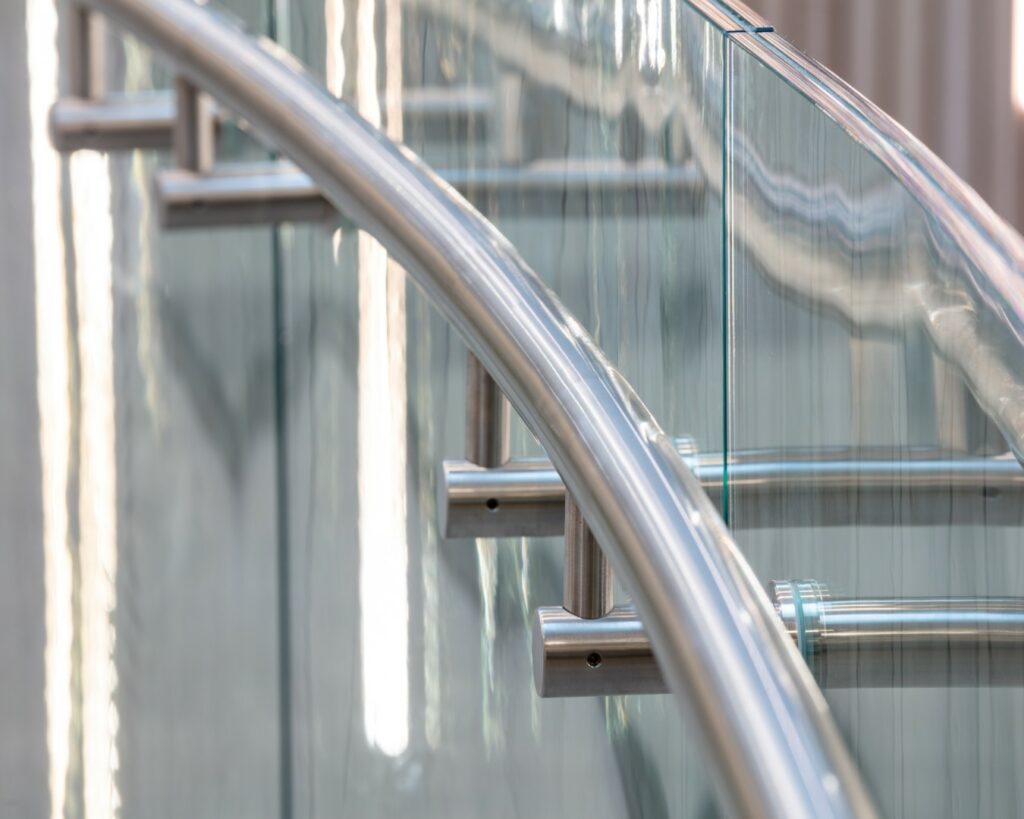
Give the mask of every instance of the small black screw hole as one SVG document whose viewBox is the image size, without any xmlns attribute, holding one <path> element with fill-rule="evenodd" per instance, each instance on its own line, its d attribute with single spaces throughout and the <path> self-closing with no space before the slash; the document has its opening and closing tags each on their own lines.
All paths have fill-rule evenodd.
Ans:
<svg viewBox="0 0 1024 819">
<path fill-rule="evenodd" d="M 982 496 L 986 499 L 995 499 L 1000 497 L 1001 491 L 998 487 L 988 486 L 982 487 Z"/>
<path fill-rule="evenodd" d="M 488 510 L 492 511 L 496 511 L 499 507 L 499 500 L 496 498 L 489 498 L 485 504 Z"/>
<path fill-rule="evenodd" d="M 599 667 L 602 663 L 602 657 L 598 652 L 593 652 L 588 655 L 586 659 L 588 666 L 595 669 Z"/>
</svg>

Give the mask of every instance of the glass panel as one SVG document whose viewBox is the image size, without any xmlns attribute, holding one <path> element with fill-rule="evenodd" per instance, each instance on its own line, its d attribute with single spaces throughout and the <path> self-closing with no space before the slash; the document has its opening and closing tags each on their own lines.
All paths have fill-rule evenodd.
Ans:
<svg viewBox="0 0 1024 819">
<path fill-rule="evenodd" d="M 558 539 L 447 540 L 437 531 L 437 464 L 464 454 L 465 347 L 369 237 L 344 223 L 336 232 L 298 224 L 280 229 L 288 457 L 287 494 L 295 812 L 299 815 L 595 815 L 707 815 L 713 801 L 697 749 L 671 697 L 540 701 L 533 690 L 529 627 L 534 607 L 561 602 L 562 545 Z M 723 424 L 721 154 L 723 33 L 684 3 L 650 4 L 659 18 L 643 32 L 632 9 L 617 35 L 614 9 L 554 4 L 549 18 L 532 4 L 294 0 L 278 4 L 283 41 L 338 94 L 461 186 L 567 303 L 673 432 L 691 434 L 710 450 L 721 450 Z M 514 426 L 513 454 L 541 453 L 526 429 Z"/>
<path fill-rule="evenodd" d="M 730 97 L 727 149 L 729 521 L 745 554 L 763 580 L 813 578 L 836 600 L 939 598 L 933 607 L 946 611 L 956 595 L 991 601 L 996 595 L 1020 596 L 1024 588 L 1020 495 L 997 489 L 1003 468 L 1017 469 L 1006 444 L 988 413 L 991 380 L 1007 370 L 1002 326 L 980 296 L 978 272 L 936 217 L 944 205 L 924 207 L 866 147 L 792 84 L 799 72 L 782 76 L 764 63 L 784 64 L 762 39 L 744 35 L 731 40 L 728 61 Z M 808 634 L 801 644 L 885 814 L 924 816 L 997 816 L 1015 814 L 1023 796 L 1018 781 L 1024 695 L 1019 687 L 998 687 L 999 666 L 987 643 L 961 654 L 972 673 L 952 688 L 946 662 L 957 655 L 951 643 L 937 648 L 928 660 L 909 643 L 917 624 L 897 627 L 898 643 L 873 652 L 862 639 L 847 654 L 827 653 L 827 638 Z M 981 480 L 966 480 L 964 469 L 975 469 Z"/>
<path fill-rule="evenodd" d="M 57 155 L 49 145 L 47 115 L 58 89 L 57 17 L 53 3 L 31 0 L 4 10 L 24 9 L 22 22 L 3 21 L 3 65 L 24 79 L 29 110 L 3 123 L 0 134 L 30 133 L 30 143 L 4 155 L 4 166 L 30 170 L 17 193 L 29 219 L 24 275 L 8 278 L 34 284 L 35 304 L 20 304 L 25 334 L 8 348 L 28 357 L 36 339 L 38 383 L 25 384 L 17 401 L 38 402 L 38 429 L 16 430 L 37 465 L 26 472 L 25 514 L 39 515 L 42 532 L 18 547 L 38 550 L 41 574 L 10 575 L 38 595 L 38 622 L 13 620 L 20 633 L 46 640 L 37 657 L 40 754 L 24 757 L 40 792 L 20 802 L 3 774 L 5 813 L 55 816 L 272 815 L 280 804 L 275 423 L 271 229 L 264 227 L 172 233 L 160 229 L 151 176 L 169 157 L 150 151 Z M 110 35 L 108 88 L 115 94 L 166 88 L 169 76 L 137 42 Z M 229 160 L 243 154 L 240 140 L 226 134 L 220 154 Z M 10 754 L 20 756 L 23 737 L 17 734 Z"/>
</svg>

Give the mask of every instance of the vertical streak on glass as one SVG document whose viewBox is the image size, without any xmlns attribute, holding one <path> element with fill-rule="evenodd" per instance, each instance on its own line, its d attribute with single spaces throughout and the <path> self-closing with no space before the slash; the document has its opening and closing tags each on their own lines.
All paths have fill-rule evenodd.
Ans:
<svg viewBox="0 0 1024 819">
<path fill-rule="evenodd" d="M 325 76 L 328 89 L 337 97 L 342 97 L 345 75 L 345 64 L 342 43 L 345 21 L 345 13 L 344 0 L 325 0 L 324 5 L 325 32 L 326 42 L 326 67 Z"/>
<path fill-rule="evenodd" d="M 680 54 L 679 47 L 679 29 L 682 24 L 679 19 L 677 6 L 678 0 L 670 0 L 669 9 L 670 7 L 669 15 L 670 19 L 669 23 L 670 43 L 671 63 L 670 67 L 674 73 L 678 71 Z"/>
<path fill-rule="evenodd" d="M 274 224 L 270 231 L 272 262 L 272 289 L 274 373 L 274 433 L 276 458 L 275 481 L 277 540 L 276 570 L 277 574 L 278 688 L 280 781 L 279 790 L 281 819 L 290 819 L 293 812 L 293 752 L 291 623 L 290 502 L 288 487 L 289 458 L 287 400 L 288 396 L 286 298 L 284 283 L 284 261 L 282 251 L 282 225 Z M 268 35 L 284 47 L 288 47 L 287 0 L 273 0 L 269 8 Z"/>
<path fill-rule="evenodd" d="M 286 294 L 284 289 L 280 226 L 274 225 L 271 231 L 274 367 L 274 402 L 276 463 L 275 484 L 277 515 L 277 559 L 279 674 L 280 795 L 282 819 L 288 819 L 292 814 L 292 682 L 290 557 L 289 553 L 290 505 L 288 486 L 289 449 L 288 440 L 286 345 L 287 331 L 285 309 Z"/>
<path fill-rule="evenodd" d="M 728 34 L 722 33 L 723 64 L 722 75 L 721 126 L 722 162 L 721 173 L 722 291 L 723 399 L 722 433 L 723 437 L 723 473 L 722 512 L 723 520 L 728 524 L 730 520 L 729 471 L 730 412 L 733 405 L 730 375 L 735 370 L 731 367 L 730 355 L 735 348 L 732 317 L 734 313 L 734 283 L 730 281 L 732 252 L 730 231 L 732 198 L 730 187 L 731 182 L 730 167 L 732 157 L 731 136 L 733 123 L 731 105 L 732 42 Z"/>
<path fill-rule="evenodd" d="M 81 388 L 80 532 L 79 553 L 81 572 L 80 598 L 83 772 L 84 805 L 86 817 L 110 817 L 118 814 L 121 802 L 117 787 L 118 754 L 117 749 L 118 716 L 114 699 L 117 682 L 113 615 L 116 605 L 116 579 L 117 567 L 115 427 L 113 369 L 113 312 L 112 267 L 113 233 L 109 160 L 104 155 L 92 151 L 76 153 L 70 160 L 70 171 Z"/>
<path fill-rule="evenodd" d="M 614 41 L 615 57 L 616 67 L 621 66 L 624 58 L 624 0 L 615 0 L 614 11 Z"/>
<path fill-rule="evenodd" d="M 52 819 L 61 819 L 65 810 L 72 711 L 71 684 L 73 627 L 72 604 L 72 563 L 69 549 L 67 500 L 71 415 L 69 389 L 70 368 L 63 235 L 60 208 L 61 194 L 59 157 L 48 142 L 48 112 L 58 93 L 57 16 L 53 0 L 28 0 L 26 11 L 32 177 L 32 200 L 39 439 L 42 473 L 41 499 L 43 527 L 45 618 L 45 701 L 49 799 Z"/>
<path fill-rule="evenodd" d="M 482 690 L 482 730 L 487 751 L 500 750 L 503 744 L 503 737 L 501 719 L 497 714 L 494 649 L 496 637 L 496 616 L 498 585 L 498 560 L 497 541 L 492 538 L 477 538 L 476 543 L 482 612 L 481 621 Z"/>
<path fill-rule="evenodd" d="M 372 236 L 359 232 L 359 322 L 357 475 L 359 502 L 360 623 L 364 724 L 368 742 L 389 756 L 399 756 L 407 749 L 409 737 L 408 612 L 406 517 L 406 391 L 404 282 L 400 271 L 389 265 L 386 251 Z M 356 12 L 357 47 L 356 90 L 358 112 L 376 127 L 381 123 L 375 19 L 375 0 L 359 0 Z"/>
<path fill-rule="evenodd" d="M 402 92 L 404 79 L 403 73 L 401 0 L 385 0 L 385 94 L 386 114 L 385 129 L 389 136 L 396 141 L 401 141 L 403 137 Z"/>
</svg>

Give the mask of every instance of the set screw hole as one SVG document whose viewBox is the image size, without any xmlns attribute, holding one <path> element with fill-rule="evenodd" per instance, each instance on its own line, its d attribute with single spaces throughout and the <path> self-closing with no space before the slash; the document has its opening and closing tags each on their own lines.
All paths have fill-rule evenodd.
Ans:
<svg viewBox="0 0 1024 819">
<path fill-rule="evenodd" d="M 489 498 L 485 504 L 487 509 L 493 512 L 499 508 L 499 500 L 496 498 Z"/>
<path fill-rule="evenodd" d="M 586 661 L 589 667 L 595 669 L 599 667 L 602 663 L 602 656 L 596 652 L 592 652 L 587 656 Z"/>
</svg>

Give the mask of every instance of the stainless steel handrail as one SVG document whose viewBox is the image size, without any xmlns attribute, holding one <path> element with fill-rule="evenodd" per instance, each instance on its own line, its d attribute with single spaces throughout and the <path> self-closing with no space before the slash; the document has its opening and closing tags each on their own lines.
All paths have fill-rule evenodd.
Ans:
<svg viewBox="0 0 1024 819">
<path fill-rule="evenodd" d="M 180 73 L 258 126 L 318 183 L 330 201 L 375 234 L 405 267 L 465 338 L 549 453 L 619 575 L 633 593 L 671 688 L 688 707 L 701 731 L 723 803 L 738 815 L 792 817 L 874 815 L 872 802 L 821 695 L 709 499 L 644 406 L 508 242 L 417 159 L 375 130 L 268 43 L 260 46 L 207 10 L 184 0 L 87 0 L 87 6 L 102 12 L 174 60 Z"/>
</svg>

